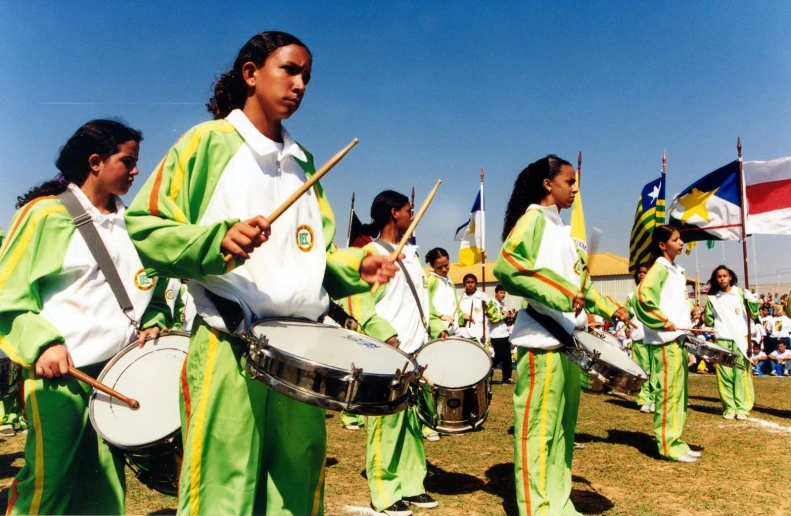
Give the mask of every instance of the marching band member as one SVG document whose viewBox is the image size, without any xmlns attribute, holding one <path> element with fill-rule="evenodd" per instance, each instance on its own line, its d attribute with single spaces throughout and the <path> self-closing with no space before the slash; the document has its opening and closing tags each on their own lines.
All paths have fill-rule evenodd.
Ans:
<svg viewBox="0 0 791 516">
<path fill-rule="evenodd" d="M 91 388 L 68 374 L 70 365 L 96 377 L 105 363 L 136 338 L 141 343 L 169 324 L 169 312 L 163 298 L 166 281 L 147 276 L 127 232 L 120 195 L 126 194 L 136 175 L 141 133 L 117 121 L 93 120 L 80 127 L 61 150 L 56 165 L 63 179 L 46 182 L 19 198 L 16 215 L 0 255 L 0 348 L 22 368 L 27 417 L 30 423 L 25 448 L 25 463 L 10 488 L 7 514 L 123 514 L 126 489 L 123 458 L 113 452 L 96 433 L 88 419 Z M 87 212 L 107 248 L 135 310 L 128 316 L 124 313 L 86 243 L 60 199 L 54 196 L 69 189 Z"/>
<path fill-rule="evenodd" d="M 518 379 L 514 394 L 514 444 L 516 491 L 520 515 L 541 514 L 578 514 L 571 500 L 571 468 L 576 420 L 580 397 L 579 370 L 562 351 L 563 344 L 555 335 L 566 340 L 575 328 L 584 329 L 588 321 L 582 309 L 628 321 L 626 311 L 602 296 L 587 281 L 583 293 L 580 284 L 585 261 L 570 236 L 569 230 L 560 217 L 559 210 L 570 208 L 578 191 L 573 166 L 556 156 L 550 155 L 531 164 L 521 172 L 516 180 L 506 212 L 503 230 L 503 247 L 495 263 L 494 275 L 510 294 L 528 299 L 528 307 L 520 311 L 512 331 L 511 342 L 518 347 Z M 546 329 L 536 318 L 554 321 L 555 331 Z"/>
<path fill-rule="evenodd" d="M 274 211 L 315 172 L 313 157 L 293 139 L 281 124 L 298 110 L 311 75 L 312 55 L 304 44 L 292 35 L 272 31 L 255 35 L 241 49 L 231 70 L 218 79 L 208 108 L 216 120 L 194 126 L 172 147 L 134 201 L 127 215 L 130 233 L 149 273 L 187 279 L 198 313 L 182 375 L 182 426 L 184 453 L 180 484 L 179 514 L 264 514 L 315 515 L 323 512 L 324 475 L 326 439 L 324 410 L 281 395 L 245 373 L 242 361 L 247 347 L 240 335 L 256 318 L 291 317 L 319 321 L 328 310 L 329 297 L 368 290 L 374 281 L 386 282 L 396 269 L 389 258 L 371 258 L 361 249 L 334 250 L 335 220 L 323 190 L 318 183 L 284 212 L 273 228 L 263 215 Z M 231 254 L 234 259 L 226 264 L 222 254 Z"/>
<path fill-rule="evenodd" d="M 652 234 L 651 251 L 655 261 L 637 289 L 637 301 L 634 306 L 638 319 L 644 324 L 644 342 L 650 349 L 651 371 L 657 390 L 653 400 L 655 404 L 654 431 L 660 455 L 671 460 L 687 463 L 695 463 L 702 454 L 698 451 L 693 451 L 681 438 L 685 426 L 688 395 L 688 352 L 681 339 L 684 333 L 676 328 L 691 328 L 691 323 L 684 269 L 673 261 L 682 252 L 683 244 L 678 231 L 671 226 L 663 225 L 655 228 Z"/>
<path fill-rule="evenodd" d="M 738 355 L 744 369 L 716 365 L 716 370 L 719 395 L 724 408 L 723 417 L 727 419 L 747 419 L 754 403 L 754 391 L 751 372 L 751 363 L 747 355 L 749 342 L 748 335 L 748 321 L 758 317 L 758 303 L 753 294 L 736 286 L 738 279 L 735 273 L 724 265 L 720 265 L 714 270 L 708 283 L 710 287 L 704 315 L 706 325 L 715 329 L 716 344 Z"/>
<path fill-rule="evenodd" d="M 436 310 L 441 320 L 447 329 L 449 335 L 454 335 L 458 329 L 457 319 L 458 307 L 458 300 L 455 285 L 448 277 L 449 267 L 449 254 L 442 248 L 433 248 L 426 255 L 426 262 L 431 266 L 432 270 L 428 277 L 428 285 L 429 295 Z"/>
<path fill-rule="evenodd" d="M 463 279 L 465 290 L 459 300 L 458 317 L 459 328 L 457 332 L 458 336 L 476 341 L 488 349 L 488 342 L 483 342 L 484 328 L 487 319 L 493 323 L 501 322 L 502 316 L 496 303 L 484 292 L 477 290 L 477 277 L 471 273 L 467 273 Z"/>
<path fill-rule="evenodd" d="M 637 300 L 636 292 L 631 292 L 628 297 L 627 302 L 628 311 L 632 322 L 635 326 L 630 330 L 632 342 L 632 359 L 649 375 L 649 381 L 643 384 L 636 398 L 637 405 L 640 406 L 641 412 L 648 413 L 653 413 L 655 410 L 655 402 L 653 397 L 656 392 L 658 387 L 656 384 L 657 376 L 651 374 L 650 348 L 643 342 L 644 336 L 644 329 L 642 324 L 636 315 L 636 309 L 635 307 Z M 638 265 L 634 274 L 634 278 L 635 284 L 639 286 L 647 274 L 649 267 L 646 265 Z"/>
<path fill-rule="evenodd" d="M 510 329 L 505 319 L 505 300 L 506 292 L 503 286 L 498 284 L 495 288 L 495 298 L 492 302 L 494 303 L 497 310 L 497 316 L 490 321 L 487 332 L 494 352 L 493 367 L 500 365 L 502 373 L 502 383 L 507 384 L 512 384 L 511 376 L 512 374 L 512 346 L 510 342 Z"/>
<path fill-rule="evenodd" d="M 435 508 L 439 503 L 426 493 L 423 482 L 427 472 L 425 453 L 420 422 L 414 409 L 411 407 L 397 414 L 368 418 L 367 427 L 366 472 L 374 510 L 390 516 L 407 516 L 413 514 L 408 505 L 424 508 Z M 416 246 L 407 245 L 404 249 L 399 271 L 387 286 L 378 290 L 376 294 L 366 293 L 348 297 L 341 302 L 348 312 L 360 322 L 366 334 L 395 346 L 407 354 L 412 354 L 431 339 L 447 336 L 447 329 L 434 310 L 427 286 L 427 279 L 420 262 Z M 372 223 L 364 225 L 364 233 L 378 239 L 366 245 L 365 250 L 376 255 L 387 255 L 393 252 L 401 236 L 408 228 L 412 220 L 411 206 L 408 198 L 400 193 L 388 190 L 377 195 L 372 204 L 371 213 Z"/>
</svg>

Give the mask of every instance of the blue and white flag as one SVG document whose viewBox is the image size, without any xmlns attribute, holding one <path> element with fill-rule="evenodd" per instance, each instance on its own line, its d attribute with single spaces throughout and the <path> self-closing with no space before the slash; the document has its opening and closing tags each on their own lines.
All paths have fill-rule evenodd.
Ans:
<svg viewBox="0 0 791 516">
<path fill-rule="evenodd" d="M 485 226 L 484 212 L 481 201 L 481 192 L 479 191 L 474 202 L 469 219 L 456 230 L 455 241 L 461 241 L 459 257 L 459 263 L 462 265 L 471 265 L 483 262 L 484 244 L 484 224 Z"/>
</svg>

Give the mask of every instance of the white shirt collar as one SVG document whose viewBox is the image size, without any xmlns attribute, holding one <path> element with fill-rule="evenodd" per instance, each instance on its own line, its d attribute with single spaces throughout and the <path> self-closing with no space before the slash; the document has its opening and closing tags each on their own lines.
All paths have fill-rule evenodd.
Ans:
<svg viewBox="0 0 791 516">
<path fill-rule="evenodd" d="M 119 216 L 124 216 L 125 208 L 119 196 L 113 195 L 113 199 L 115 203 L 116 207 L 115 213 L 105 214 L 102 213 L 94 206 L 90 200 L 78 186 L 73 183 L 68 183 L 67 188 L 73 192 L 91 218 L 95 220 L 103 218 Z"/>
<path fill-rule="evenodd" d="M 676 273 L 681 273 L 685 270 L 678 264 L 672 263 L 663 257 L 658 257 L 656 261 L 665 265 L 668 269 L 672 270 Z"/>
<path fill-rule="evenodd" d="M 734 286 L 732 286 L 730 292 L 727 293 L 721 290 L 716 294 L 716 297 L 721 297 L 730 295 L 734 295 L 738 296 L 738 287 Z"/>
<path fill-rule="evenodd" d="M 226 118 L 234 127 L 253 150 L 261 156 L 274 153 L 280 153 L 275 143 L 264 135 L 258 130 L 241 110 L 235 108 Z M 282 155 L 289 155 L 303 162 L 307 161 L 306 155 L 284 127 L 281 126 L 281 132 L 283 139 L 283 148 Z"/>
<path fill-rule="evenodd" d="M 543 211 L 546 218 L 552 222 L 560 226 L 565 226 L 565 224 L 562 220 L 560 216 L 559 211 L 556 206 L 542 206 L 537 204 L 533 204 L 528 207 L 526 211 L 535 208 Z"/>
</svg>

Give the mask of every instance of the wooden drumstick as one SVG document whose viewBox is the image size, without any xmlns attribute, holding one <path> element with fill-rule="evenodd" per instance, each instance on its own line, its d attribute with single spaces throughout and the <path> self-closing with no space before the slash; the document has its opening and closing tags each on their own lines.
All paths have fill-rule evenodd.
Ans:
<svg viewBox="0 0 791 516">
<path fill-rule="evenodd" d="M 345 147 L 335 155 L 316 172 L 297 190 L 268 217 L 270 224 L 275 222 L 294 202 L 311 188 L 319 179 L 333 168 L 359 141 L 357 138 L 354 138 L 350 144 Z M 227 263 L 234 259 L 234 254 L 228 253 L 223 255 L 223 261 Z"/>
<path fill-rule="evenodd" d="M 125 403 L 132 409 L 137 409 L 141 406 L 138 401 L 127 397 L 100 382 L 84 373 L 73 367 L 69 367 L 69 373 L 77 379 L 89 385 L 95 389 L 100 391 Z"/>
<path fill-rule="evenodd" d="M 426 199 L 413 219 L 410 225 L 396 248 L 391 255 L 394 259 L 398 259 L 402 251 L 415 229 L 420 220 L 430 204 L 442 181 L 438 180 Z M 378 290 L 380 283 L 377 281 L 371 289 L 371 293 L 375 294 Z"/>
</svg>

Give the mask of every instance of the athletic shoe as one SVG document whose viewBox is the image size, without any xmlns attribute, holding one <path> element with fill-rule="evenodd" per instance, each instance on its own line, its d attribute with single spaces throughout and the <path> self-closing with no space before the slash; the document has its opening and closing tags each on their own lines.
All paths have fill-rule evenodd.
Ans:
<svg viewBox="0 0 791 516">
<path fill-rule="evenodd" d="M 650 411 L 651 413 L 655 413 L 655 403 L 652 402 L 650 406 Z"/>
<path fill-rule="evenodd" d="M 784 376 L 789 376 L 789 371 L 784 371 Z"/>
<path fill-rule="evenodd" d="M 574 450 L 580 450 L 585 449 L 585 445 L 580 443 L 576 443 L 575 441 L 574 446 Z"/>
<path fill-rule="evenodd" d="M 395 503 L 389 507 L 380 512 L 389 516 L 410 516 L 414 513 L 409 508 L 403 501 L 399 500 L 399 501 Z M 370 506 L 373 508 L 373 505 Z"/>
<path fill-rule="evenodd" d="M 641 406 L 640 411 L 644 413 L 651 413 L 651 406 L 648 404 Z"/>
<path fill-rule="evenodd" d="M 356 424 L 347 424 L 349 425 L 344 425 L 344 429 L 353 431 L 360 430 L 360 426 Z"/>
<path fill-rule="evenodd" d="M 505 380 L 501 383 L 506 384 L 513 385 L 515 382 L 513 380 L 509 379 L 507 380 Z"/>
<path fill-rule="evenodd" d="M 748 420 L 749 416 L 747 415 L 741 414 L 737 414 L 736 417 L 737 420 Z"/>
<path fill-rule="evenodd" d="M 727 420 L 731 420 L 735 419 L 736 416 L 733 414 L 725 414 L 724 413 L 723 418 Z"/>
<path fill-rule="evenodd" d="M 404 497 L 403 500 L 406 504 L 415 506 L 421 508 L 429 509 L 438 507 L 439 502 L 427 494 L 423 494 L 411 497 Z"/>
<path fill-rule="evenodd" d="M 770 373 L 770 376 L 777 376 L 777 375 L 776 371 L 772 370 Z"/>
<path fill-rule="evenodd" d="M 699 460 L 697 458 L 687 453 L 678 459 L 678 462 L 683 463 L 695 463 Z"/>
<path fill-rule="evenodd" d="M 701 451 L 697 451 L 691 450 L 685 454 L 694 458 L 698 458 L 702 457 L 702 453 Z"/>
<path fill-rule="evenodd" d="M 437 433 L 432 433 L 425 436 L 425 439 L 429 441 L 435 442 L 440 440 L 440 435 Z"/>
<path fill-rule="evenodd" d="M 10 425 L 4 425 L 0 426 L 0 436 L 7 437 L 13 437 L 16 433 L 12 425 L 8 424 Z"/>
</svg>

